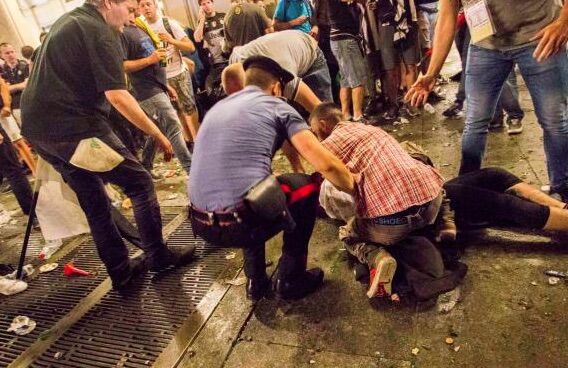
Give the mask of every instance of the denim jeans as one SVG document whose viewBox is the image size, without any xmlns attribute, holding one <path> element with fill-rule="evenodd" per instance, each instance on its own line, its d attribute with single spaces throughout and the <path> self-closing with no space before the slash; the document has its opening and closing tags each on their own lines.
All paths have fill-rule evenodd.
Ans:
<svg viewBox="0 0 568 368">
<path fill-rule="evenodd" d="M 79 144 L 79 140 L 69 141 L 47 141 L 31 139 L 30 142 L 41 157 L 51 164 L 62 176 L 65 181 L 75 192 L 81 207 L 86 215 L 97 250 L 111 278 L 120 279 L 129 268 L 127 248 L 111 216 L 110 202 L 104 187 L 104 182 L 109 182 L 120 187 L 123 191 L 132 201 L 135 218 L 142 242 L 141 246 L 150 260 L 158 257 L 167 249 L 162 236 L 162 226 L 159 206 L 153 184 L 152 179 L 149 174 L 118 138 L 113 132 L 98 138 L 124 157 L 124 161 L 110 171 L 104 172 L 93 172 L 73 166 L 69 161 Z"/>
<path fill-rule="evenodd" d="M 333 102 L 333 98 L 331 84 L 331 79 L 330 74 L 324 54 L 318 47 L 317 50 L 317 57 L 316 59 L 310 68 L 304 75 L 300 76 L 315 94 L 322 102 Z"/>
<path fill-rule="evenodd" d="M 536 115 L 544 133 L 544 150 L 547 158 L 548 172 L 552 190 L 558 189 L 568 178 L 568 119 L 567 115 L 568 79 L 568 57 L 564 50 L 542 62 L 537 62 L 532 55 L 537 45 L 531 45 L 508 51 L 489 50 L 470 44 L 466 69 L 466 92 L 468 103 L 465 126 L 462 137 L 462 160 L 460 173 L 466 173 L 480 168 L 486 144 L 488 125 L 495 112 L 497 102 L 503 86 L 514 65 L 518 66 L 533 100 Z"/>
<path fill-rule="evenodd" d="M 140 105 L 149 117 L 153 119 L 160 130 L 168 139 L 172 145 L 173 150 L 181 165 L 188 175 L 191 167 L 191 155 L 184 141 L 178 116 L 170 101 L 169 96 L 165 93 L 160 93 L 140 102 Z M 153 138 L 149 138 L 146 142 L 142 154 L 142 164 L 148 170 L 152 169 L 156 148 L 155 142 Z"/>
<path fill-rule="evenodd" d="M 466 98 L 465 89 L 465 73 L 467 62 L 467 57 L 470 43 L 471 39 L 468 26 L 465 25 L 458 29 L 455 35 L 455 41 L 456 47 L 460 55 L 462 67 L 462 72 L 458 88 L 456 95 L 455 101 L 463 104 Z"/>
</svg>

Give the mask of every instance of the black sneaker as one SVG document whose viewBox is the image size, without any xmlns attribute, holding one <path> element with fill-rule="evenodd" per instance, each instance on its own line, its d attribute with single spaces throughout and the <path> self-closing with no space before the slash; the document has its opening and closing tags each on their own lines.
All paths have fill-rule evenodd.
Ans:
<svg viewBox="0 0 568 368">
<path fill-rule="evenodd" d="M 119 291 L 123 291 L 128 288 L 132 280 L 138 276 L 142 274 L 147 270 L 146 265 L 146 257 L 143 253 L 142 255 L 129 259 L 129 265 L 128 270 L 125 274 L 118 277 L 111 278 L 112 282 L 113 289 Z"/>
<path fill-rule="evenodd" d="M 383 105 L 381 100 L 377 98 L 373 98 L 375 99 L 369 99 L 363 111 L 363 115 L 366 116 L 372 116 L 380 114 L 383 108 Z"/>
<path fill-rule="evenodd" d="M 248 278 L 246 286 L 246 297 L 253 302 L 256 302 L 263 298 L 267 291 L 270 284 L 270 282 L 266 274 L 261 277 L 255 278 Z"/>
<path fill-rule="evenodd" d="M 6 179 L 5 182 L 4 180 L 0 185 L 0 193 L 6 193 L 10 191 L 11 189 L 9 184 Z"/>
<path fill-rule="evenodd" d="M 191 262 L 194 258 L 195 247 L 192 245 L 187 245 L 180 247 L 168 247 L 162 252 L 154 257 L 150 264 L 150 271 L 155 272 L 159 272 L 173 267 L 177 267 L 185 265 Z"/>
<path fill-rule="evenodd" d="M 319 286 L 323 283 L 324 273 L 320 268 L 314 268 L 303 272 L 305 273 L 292 279 L 284 278 L 278 278 L 274 283 L 273 287 L 276 297 L 282 299 L 300 299 L 312 293 L 319 288 Z"/>
<path fill-rule="evenodd" d="M 462 102 L 456 101 L 448 108 L 442 112 L 442 115 L 448 118 L 459 117 L 462 113 L 463 108 L 463 104 Z"/>
<path fill-rule="evenodd" d="M 384 113 L 382 117 L 383 117 L 384 120 L 389 121 L 393 121 L 399 118 L 399 110 L 397 106 L 390 106 Z"/>
<path fill-rule="evenodd" d="M 462 71 L 459 72 L 453 75 L 449 78 L 452 82 L 459 82 L 461 80 L 462 72 Z"/>
<path fill-rule="evenodd" d="M 505 126 L 503 119 L 504 118 L 500 118 L 498 119 L 492 119 L 489 123 L 488 128 L 491 129 L 499 129 Z"/>
</svg>

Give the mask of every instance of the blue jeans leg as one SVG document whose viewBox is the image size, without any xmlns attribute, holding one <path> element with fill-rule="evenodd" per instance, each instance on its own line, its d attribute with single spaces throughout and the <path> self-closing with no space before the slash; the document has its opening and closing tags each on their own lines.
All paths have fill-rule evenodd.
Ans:
<svg viewBox="0 0 568 368">
<path fill-rule="evenodd" d="M 322 102 L 333 102 L 333 98 L 331 84 L 331 78 L 325 57 L 322 51 L 318 47 L 317 52 L 317 58 L 306 74 L 301 77 L 306 85 L 308 85 L 316 95 Z"/>
<path fill-rule="evenodd" d="M 188 175 L 191 165 L 191 155 L 186 145 L 182 135 L 180 122 L 175 110 L 172 105 L 166 93 L 160 93 L 139 103 L 149 116 L 154 118 L 159 129 L 168 139 L 172 145 L 173 150 L 181 165 Z M 155 143 L 153 139 L 147 141 L 144 149 L 142 162 L 146 168 L 151 168 L 151 164 L 155 151 Z"/>
<path fill-rule="evenodd" d="M 516 78 L 517 78 L 514 68 L 509 75 L 503 87 L 496 111 L 495 116 L 498 119 L 502 119 L 503 115 L 503 110 L 508 114 L 508 118 L 517 119 L 524 119 L 524 113 L 520 105 L 519 100 L 519 95 L 517 82 Z"/>
<path fill-rule="evenodd" d="M 518 65 L 534 103 L 536 116 L 543 130 L 544 146 L 550 183 L 553 191 L 559 189 L 568 179 L 568 66 L 568 58 L 564 50 L 542 62 L 537 62 L 532 55 L 536 46 L 529 46 L 522 49 L 513 51 L 515 61 Z"/>
<path fill-rule="evenodd" d="M 474 45 L 470 45 L 465 73 L 466 73 L 466 86 L 467 106 L 466 121 L 462 137 L 462 160 L 460 170 L 460 174 L 479 169 L 481 164 L 486 145 L 488 126 L 495 112 L 497 101 L 500 95 L 502 87 L 513 66 L 512 60 L 499 51 L 484 49 Z"/>
</svg>

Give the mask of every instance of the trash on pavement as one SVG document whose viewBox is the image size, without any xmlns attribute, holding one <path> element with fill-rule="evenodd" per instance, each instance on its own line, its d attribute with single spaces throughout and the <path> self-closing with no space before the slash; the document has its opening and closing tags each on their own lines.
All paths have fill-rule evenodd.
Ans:
<svg viewBox="0 0 568 368">
<path fill-rule="evenodd" d="M 13 320 L 10 326 L 6 331 L 10 332 L 14 332 L 18 335 L 26 335 L 33 331 L 36 326 L 36 322 L 32 320 L 26 316 L 16 316 Z"/>
<path fill-rule="evenodd" d="M 238 278 L 229 280 L 225 280 L 225 283 L 230 285 L 237 286 L 244 285 L 246 282 L 246 277 L 243 276 Z"/>
<path fill-rule="evenodd" d="M 5 278 L 0 278 L 0 294 L 5 295 L 7 296 L 16 294 L 21 292 L 27 289 L 28 285 L 26 282 L 19 280 L 12 280 Z"/>
<path fill-rule="evenodd" d="M 50 258 L 56 252 L 61 248 L 62 244 L 63 244 L 62 239 L 57 239 L 53 240 L 50 240 L 46 241 L 45 245 L 40 252 L 38 256 L 41 260 L 46 260 Z"/>
<path fill-rule="evenodd" d="M 560 278 L 556 277 L 549 277 L 548 281 L 549 285 L 555 286 L 556 285 L 560 282 Z"/>
<path fill-rule="evenodd" d="M 45 273 L 50 272 L 54 270 L 58 267 L 58 263 L 47 263 L 49 264 L 45 264 L 39 267 L 39 272 L 41 273 Z"/>
<path fill-rule="evenodd" d="M 64 275 L 69 277 L 72 276 L 86 276 L 90 275 L 90 273 L 79 268 L 75 267 L 75 266 L 71 261 L 64 266 Z"/>
</svg>

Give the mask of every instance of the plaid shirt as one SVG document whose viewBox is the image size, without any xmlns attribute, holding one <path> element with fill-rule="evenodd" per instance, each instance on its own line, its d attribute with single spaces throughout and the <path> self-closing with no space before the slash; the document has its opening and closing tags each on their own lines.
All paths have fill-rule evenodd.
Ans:
<svg viewBox="0 0 568 368">
<path fill-rule="evenodd" d="M 358 215 L 364 218 L 373 218 L 395 214 L 413 206 L 425 204 L 438 196 L 442 189 L 443 179 L 437 170 L 414 159 L 404 150 L 396 140 L 380 128 L 351 123 L 342 122 L 337 125 L 330 136 L 322 142 L 325 147 L 342 160 L 353 174 L 359 174 L 360 178 L 357 183 L 358 195 L 356 199 Z"/>
</svg>

